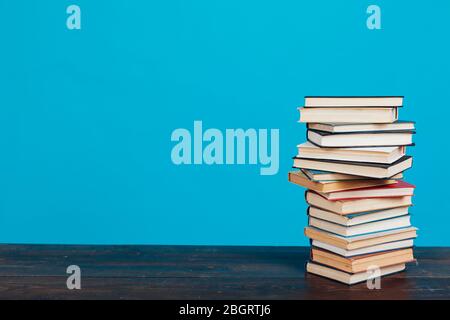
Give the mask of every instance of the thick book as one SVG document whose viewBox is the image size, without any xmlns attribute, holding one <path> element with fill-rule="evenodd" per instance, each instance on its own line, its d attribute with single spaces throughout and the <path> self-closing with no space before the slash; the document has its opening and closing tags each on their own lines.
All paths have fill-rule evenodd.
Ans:
<svg viewBox="0 0 450 320">
<path fill-rule="evenodd" d="M 382 132 L 352 133 L 331 133 L 319 131 L 309 130 L 307 132 L 307 137 L 308 141 L 317 146 L 325 148 L 346 148 L 369 147 L 378 147 L 401 146 L 409 146 L 413 145 L 413 135 L 416 132 L 410 131 Z"/>
<path fill-rule="evenodd" d="M 362 180 L 366 180 L 367 177 L 352 175 L 325 171 L 309 169 L 300 169 L 307 177 L 313 181 L 321 182 L 334 181 L 345 181 Z M 403 178 L 403 173 L 398 174 L 388 179 L 393 180 L 399 180 Z"/>
<path fill-rule="evenodd" d="M 413 227 L 409 227 L 401 229 L 396 229 L 352 237 L 344 237 L 312 227 L 307 227 L 303 230 L 305 235 L 312 240 L 316 240 L 340 248 L 347 250 L 354 250 L 373 246 L 381 244 L 417 238 L 417 228 Z"/>
<path fill-rule="evenodd" d="M 327 199 L 332 201 L 341 200 L 353 199 L 391 197 L 412 196 L 414 193 L 415 186 L 404 181 L 400 181 L 393 184 L 387 184 L 387 185 L 362 188 L 355 190 L 329 191 L 331 192 L 317 192 L 322 196 Z"/>
<path fill-rule="evenodd" d="M 398 241 L 385 243 L 367 247 L 358 249 L 350 250 L 343 249 L 317 240 L 312 240 L 312 246 L 318 248 L 331 252 L 344 257 L 352 257 L 374 253 L 382 252 L 401 249 L 413 247 L 414 243 L 414 239 L 409 239 L 405 240 Z"/>
<path fill-rule="evenodd" d="M 326 210 L 315 207 L 308 207 L 308 215 L 315 218 L 331 222 L 340 225 L 348 227 L 349 226 L 353 226 L 371 222 L 379 221 L 392 218 L 408 215 L 409 213 L 409 205 L 404 207 L 400 207 L 394 208 L 361 213 L 348 215 L 343 216 Z"/>
<path fill-rule="evenodd" d="M 367 177 L 384 179 L 392 177 L 408 169 L 412 166 L 412 156 L 403 156 L 403 157 L 391 164 L 386 164 L 362 162 L 331 160 L 309 159 L 294 157 L 294 162 L 293 167 L 300 169 L 309 169 L 327 171 Z"/>
<path fill-rule="evenodd" d="M 330 122 L 337 123 L 392 123 L 398 120 L 398 110 L 396 107 L 392 108 L 334 108 L 330 107 L 326 108 L 318 108 L 302 107 L 304 108 L 299 108 L 300 116 L 299 122 L 306 123 L 326 123 Z"/>
<path fill-rule="evenodd" d="M 412 205 L 411 196 L 378 198 L 360 199 L 341 200 L 333 201 L 327 199 L 315 192 L 310 190 L 306 192 L 306 200 L 309 205 L 320 208 L 342 215 L 346 215 L 365 212 L 399 207 L 403 207 Z"/>
<path fill-rule="evenodd" d="M 368 280 L 375 276 L 370 273 L 365 271 L 363 272 L 353 274 L 337 270 L 330 267 L 311 262 L 308 262 L 306 268 L 307 272 L 316 275 L 320 276 L 346 284 L 351 285 L 367 281 Z M 405 270 L 406 267 L 404 263 L 396 265 L 380 268 L 379 276 L 384 276 L 397 273 Z"/>
<path fill-rule="evenodd" d="M 308 129 L 326 132 L 333 133 L 345 133 L 368 132 L 379 132 L 402 131 L 415 131 L 415 122 L 409 121 L 404 121 L 398 120 L 394 122 L 387 124 L 377 124 L 369 123 L 365 124 L 343 123 L 308 123 L 307 125 Z"/>
<path fill-rule="evenodd" d="M 399 182 L 397 180 L 381 179 L 370 179 L 347 181 L 328 181 L 318 182 L 312 180 L 301 171 L 294 171 L 288 173 L 288 180 L 292 183 L 313 190 L 317 192 L 327 193 L 339 191 L 350 190 L 361 188 L 365 188 L 373 186 L 382 186 L 392 184 L 396 184 Z"/>
<path fill-rule="evenodd" d="M 370 254 L 354 257 L 348 257 L 348 258 L 320 249 L 312 248 L 311 253 L 312 261 L 349 273 L 354 273 L 365 272 L 372 266 L 376 266 L 379 268 L 412 262 L 414 259 L 412 248 L 402 249 L 385 252 Z"/>
<path fill-rule="evenodd" d="M 403 102 L 404 98 L 403 96 L 305 96 L 305 106 L 310 107 L 399 107 L 403 106 Z"/>
<path fill-rule="evenodd" d="M 344 226 L 331 222 L 315 218 L 310 216 L 309 219 L 309 226 L 332 233 L 345 237 L 349 237 L 384 231 L 402 228 L 409 227 L 411 226 L 410 219 L 410 215 L 398 217 L 377 221 L 351 226 Z"/>
<path fill-rule="evenodd" d="M 320 147 L 310 142 L 306 142 L 297 146 L 298 152 L 297 157 L 299 158 L 328 160 L 349 161 L 360 162 L 377 163 L 390 164 L 396 161 L 405 155 L 406 151 L 406 147 L 402 146 L 378 147 L 368 147 L 344 148 L 332 147 L 334 148 Z"/>
</svg>

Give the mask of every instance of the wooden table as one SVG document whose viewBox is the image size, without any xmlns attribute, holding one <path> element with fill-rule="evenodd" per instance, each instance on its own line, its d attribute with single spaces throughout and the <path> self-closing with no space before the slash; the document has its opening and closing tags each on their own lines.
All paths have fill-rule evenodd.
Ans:
<svg viewBox="0 0 450 320">
<path fill-rule="evenodd" d="M 410 265 L 406 272 L 382 278 L 382 290 L 368 290 L 365 283 L 350 287 L 312 275 L 305 275 L 304 265 L 308 255 L 308 248 L 302 247 L 216 247 L 184 246 L 54 246 L 0 245 L 0 299 L 450 299 L 450 248 L 416 248 L 417 265 Z M 66 284 L 67 277 L 66 270 L 69 265 L 78 265 L 81 269 L 81 290 L 68 290 Z"/>
</svg>

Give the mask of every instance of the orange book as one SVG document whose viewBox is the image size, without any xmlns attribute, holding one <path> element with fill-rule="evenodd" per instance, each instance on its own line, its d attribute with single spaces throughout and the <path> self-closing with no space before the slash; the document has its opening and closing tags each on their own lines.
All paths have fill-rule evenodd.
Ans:
<svg viewBox="0 0 450 320">
<path fill-rule="evenodd" d="M 333 201 L 327 199 L 313 191 L 306 191 L 306 199 L 309 205 L 316 207 L 342 215 L 366 212 L 391 208 L 408 206 L 412 205 L 412 197 L 410 196 L 395 197 L 373 198 L 354 199 Z"/>
<path fill-rule="evenodd" d="M 403 181 L 400 181 L 397 183 L 380 186 L 362 188 L 355 190 L 348 190 L 332 191 L 328 192 L 322 191 L 319 193 L 326 199 L 335 201 L 336 200 L 357 199 L 361 199 L 387 197 L 391 197 L 412 196 L 414 192 L 415 186 L 411 184 L 407 183 Z"/>
<path fill-rule="evenodd" d="M 288 179 L 291 182 L 300 186 L 313 190 L 317 192 L 326 193 L 364 188 L 376 186 L 383 186 L 387 185 L 396 184 L 398 180 L 386 179 L 363 179 L 357 180 L 335 181 L 313 181 L 301 171 L 292 171 L 294 172 L 289 172 Z"/>
</svg>

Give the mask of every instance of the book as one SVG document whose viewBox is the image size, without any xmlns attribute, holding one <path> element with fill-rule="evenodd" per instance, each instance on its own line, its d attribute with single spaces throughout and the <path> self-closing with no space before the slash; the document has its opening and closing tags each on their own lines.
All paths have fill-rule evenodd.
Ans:
<svg viewBox="0 0 450 320">
<path fill-rule="evenodd" d="M 320 276 L 334 280 L 348 285 L 351 285 L 366 281 L 373 278 L 371 277 L 375 276 L 368 272 L 364 272 L 352 274 L 337 270 L 326 266 L 320 265 L 316 263 L 308 262 L 306 268 L 307 272 Z M 380 268 L 380 272 L 378 276 L 384 276 L 404 271 L 406 267 L 405 264 L 399 264 L 397 265 L 389 266 L 382 268 Z"/>
<path fill-rule="evenodd" d="M 297 146 L 298 152 L 297 157 L 300 158 L 313 159 L 332 160 L 351 161 L 360 162 L 379 163 L 390 164 L 396 161 L 405 155 L 406 147 L 402 146 L 378 147 L 366 148 L 335 148 L 319 147 L 309 142 L 307 142 Z"/>
<path fill-rule="evenodd" d="M 293 167 L 300 169 L 308 169 L 328 171 L 353 175 L 363 176 L 373 178 L 379 178 L 384 179 L 389 178 L 408 169 L 412 166 L 412 156 L 403 156 L 403 157 L 391 164 L 386 164 L 363 162 L 346 161 L 336 160 L 309 159 L 294 157 Z"/>
<path fill-rule="evenodd" d="M 399 107 L 403 106 L 403 102 L 404 98 L 403 96 L 306 96 L 305 99 L 305 106 L 310 107 Z"/>
<path fill-rule="evenodd" d="M 353 226 L 366 223 L 383 220 L 396 217 L 407 215 L 409 214 L 409 206 L 401 207 L 394 208 L 361 213 L 357 214 L 352 214 L 344 216 L 325 210 L 315 207 L 308 207 L 308 215 L 315 218 L 335 223 L 344 226 Z"/>
<path fill-rule="evenodd" d="M 307 126 L 308 129 L 332 133 L 344 133 L 367 132 L 372 132 L 376 131 L 380 132 L 401 131 L 415 131 L 415 122 L 407 121 L 402 121 L 398 120 L 394 122 L 387 124 L 378 124 L 368 123 L 364 124 L 346 123 L 308 123 Z"/>
<path fill-rule="evenodd" d="M 310 240 L 311 248 L 311 256 L 306 268 L 308 272 L 350 285 L 373 278 L 402 271 L 406 269 L 406 263 L 414 261 L 413 248 L 418 229 L 412 226 L 409 211 L 416 186 L 402 181 L 404 172 L 413 166 L 412 157 L 407 155 L 406 149 L 410 146 L 414 146 L 413 139 L 415 134 L 416 124 L 411 121 L 402 121 L 398 119 L 399 112 L 403 105 L 404 96 L 306 96 L 304 106 L 298 108 L 300 116 L 299 122 L 307 124 L 306 142 L 297 145 L 297 154 L 293 159 L 293 171 L 289 172 L 288 179 L 291 183 L 306 188 L 305 197 L 308 206 L 308 225 L 303 231 Z M 369 269 L 379 271 L 374 274 Z"/>
<path fill-rule="evenodd" d="M 380 244 L 404 240 L 413 239 L 417 237 L 417 228 L 411 227 L 400 229 L 396 229 L 374 233 L 351 237 L 344 237 L 312 227 L 306 227 L 304 230 L 305 235 L 312 240 L 316 240 L 347 250 L 355 250 Z"/>
<path fill-rule="evenodd" d="M 326 148 L 331 148 L 372 147 L 401 146 L 413 145 L 413 134 L 416 132 L 410 131 L 383 132 L 351 133 L 331 133 L 319 131 L 308 130 L 307 135 L 308 141 L 318 146 Z"/>
<path fill-rule="evenodd" d="M 348 237 L 378 232 L 388 230 L 403 228 L 411 226 L 410 219 L 410 215 L 398 217 L 377 221 L 351 226 L 344 226 L 334 223 L 312 217 L 309 218 L 309 225 L 318 229 L 333 233 L 344 237 Z"/>
<path fill-rule="evenodd" d="M 345 181 L 362 180 L 366 180 L 367 177 L 352 175 L 345 174 L 319 170 L 307 169 L 300 169 L 310 180 L 318 182 L 319 181 L 323 182 L 328 181 Z M 403 174 L 400 173 L 389 178 L 391 180 L 398 180 L 403 178 Z"/>
<path fill-rule="evenodd" d="M 302 107 L 304 108 L 299 108 L 300 116 L 299 122 L 310 123 L 326 123 L 330 122 L 337 123 L 347 123 L 350 121 L 353 123 L 392 123 L 398 120 L 398 112 L 397 108 L 312 108 Z"/>
<path fill-rule="evenodd" d="M 404 240 L 392 242 L 385 243 L 367 247 L 358 249 L 350 250 L 343 249 L 332 245 L 315 240 L 312 241 L 312 246 L 337 254 L 344 257 L 351 257 L 373 253 L 382 252 L 400 249 L 409 248 L 413 247 L 414 243 L 413 239 L 407 239 L 409 240 Z"/>
<path fill-rule="evenodd" d="M 353 190 L 347 190 L 324 192 L 317 192 L 326 199 L 334 201 L 337 200 L 369 198 L 394 197 L 408 196 L 412 196 L 414 192 L 415 186 L 404 181 L 400 181 L 393 184 L 386 184 L 388 185 L 370 187 Z"/>
<path fill-rule="evenodd" d="M 294 171 L 288 173 L 288 180 L 293 183 L 306 188 L 313 190 L 317 192 L 326 193 L 339 191 L 350 190 L 361 188 L 366 188 L 372 186 L 380 186 L 392 184 L 396 184 L 399 182 L 397 180 L 381 179 L 369 179 L 350 181 L 324 181 L 320 182 L 314 181 L 310 179 L 301 171 Z"/>
<path fill-rule="evenodd" d="M 371 254 L 354 257 L 345 257 L 326 251 L 320 249 L 312 248 L 311 251 L 311 255 L 312 261 L 349 273 L 354 273 L 365 272 L 372 266 L 376 266 L 379 268 L 407 263 L 414 261 L 413 250 L 410 248 L 391 251 Z"/>
<path fill-rule="evenodd" d="M 361 199 L 340 200 L 334 201 L 328 200 L 317 193 L 313 191 L 306 191 L 306 200 L 309 205 L 327 210 L 341 215 L 345 215 L 392 208 L 409 206 L 412 205 L 411 196 L 379 198 Z"/>
</svg>

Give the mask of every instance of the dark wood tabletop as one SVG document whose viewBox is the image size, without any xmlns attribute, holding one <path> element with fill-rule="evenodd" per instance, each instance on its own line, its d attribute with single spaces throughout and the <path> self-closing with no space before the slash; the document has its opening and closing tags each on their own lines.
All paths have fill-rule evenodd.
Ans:
<svg viewBox="0 0 450 320">
<path fill-rule="evenodd" d="M 0 245 L 0 299 L 450 299 L 450 248 L 415 248 L 418 264 L 411 264 L 405 272 L 382 278 L 380 290 L 369 290 L 365 283 L 349 286 L 305 273 L 305 263 L 309 254 L 309 249 L 305 247 L 213 247 L 191 246 L 58 246 Z M 66 283 L 68 276 L 66 270 L 69 265 L 78 265 L 81 270 L 81 290 L 68 290 Z"/>
</svg>

